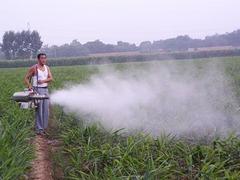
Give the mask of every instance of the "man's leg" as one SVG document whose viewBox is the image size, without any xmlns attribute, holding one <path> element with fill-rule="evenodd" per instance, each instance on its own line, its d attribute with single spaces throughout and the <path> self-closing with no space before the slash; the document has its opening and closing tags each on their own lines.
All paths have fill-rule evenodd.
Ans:
<svg viewBox="0 0 240 180">
<path fill-rule="evenodd" d="M 40 101 L 37 106 L 35 114 L 35 124 L 36 132 L 39 133 L 43 131 L 43 114 L 42 116 L 43 112 L 43 103 L 44 102 Z"/>
<path fill-rule="evenodd" d="M 43 102 L 43 125 L 44 131 L 48 126 L 49 112 L 49 99 L 44 99 Z M 47 95 L 48 95 L 48 91 L 46 88 L 45 93 Z"/>
<path fill-rule="evenodd" d="M 38 102 L 35 114 L 35 118 L 36 118 L 35 122 L 36 132 L 39 133 L 43 132 L 44 128 L 43 115 L 44 108 L 43 107 L 43 100 L 39 100 L 39 102 Z M 37 89 L 37 91 L 39 94 L 43 94 L 42 89 L 38 88 L 40 89 Z"/>
</svg>

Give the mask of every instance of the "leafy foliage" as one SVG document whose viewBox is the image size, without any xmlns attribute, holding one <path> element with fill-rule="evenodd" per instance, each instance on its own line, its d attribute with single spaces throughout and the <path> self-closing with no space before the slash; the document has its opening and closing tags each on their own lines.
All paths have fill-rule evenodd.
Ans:
<svg viewBox="0 0 240 180">
<path fill-rule="evenodd" d="M 1 49 L 4 54 L 6 59 L 28 59 L 34 57 L 36 57 L 37 52 L 38 52 L 42 45 L 41 37 L 37 31 L 32 31 L 32 32 L 28 30 L 29 31 L 16 32 L 16 33 L 13 31 L 8 31 L 4 33 L 3 38 L 3 42 L 1 46 Z"/>
<path fill-rule="evenodd" d="M 0 179 L 18 179 L 24 176 L 24 175 L 30 166 L 30 162 L 33 158 L 33 149 L 30 145 L 30 138 L 33 136 L 32 132 L 33 122 L 33 113 L 30 111 L 26 111 L 20 110 L 18 106 L 10 99 L 12 94 L 17 90 L 21 90 L 23 86 L 22 83 L 23 71 L 14 69 L 15 70 L 1 70 L 0 75 L 0 90 L 1 94 L 0 99 Z"/>
</svg>

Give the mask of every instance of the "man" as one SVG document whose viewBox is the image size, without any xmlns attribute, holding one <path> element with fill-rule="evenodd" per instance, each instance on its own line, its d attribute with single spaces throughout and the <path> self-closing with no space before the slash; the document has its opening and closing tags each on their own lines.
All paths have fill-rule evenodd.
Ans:
<svg viewBox="0 0 240 180">
<path fill-rule="evenodd" d="M 41 53 L 37 55 L 38 64 L 32 66 L 28 71 L 25 76 L 24 81 L 27 86 L 29 90 L 31 90 L 35 91 L 41 95 L 44 94 L 48 95 L 48 85 L 53 79 L 50 69 L 46 64 L 47 60 L 47 57 L 45 53 Z M 40 101 L 36 109 L 35 116 L 35 127 L 37 135 L 41 135 L 45 134 L 45 131 L 48 125 L 49 111 L 49 100 L 47 99 L 43 99 L 45 100 L 40 100 Z"/>
</svg>

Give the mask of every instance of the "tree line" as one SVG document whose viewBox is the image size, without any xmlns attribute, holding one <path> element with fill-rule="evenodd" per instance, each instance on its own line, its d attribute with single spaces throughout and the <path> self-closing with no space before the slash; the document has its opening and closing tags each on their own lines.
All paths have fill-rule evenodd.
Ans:
<svg viewBox="0 0 240 180">
<path fill-rule="evenodd" d="M 102 41 L 98 40 L 93 41 L 82 44 L 77 40 L 74 40 L 70 43 L 59 46 L 53 45 L 55 46 L 43 46 L 42 50 L 47 53 L 49 57 L 70 57 L 85 56 L 90 54 L 101 53 L 120 52 L 138 51 L 138 47 L 134 44 L 132 44 L 125 42 L 119 41 L 118 40 L 117 45 L 109 44 L 104 44 Z"/>
<path fill-rule="evenodd" d="M 3 41 L 0 45 L 1 45 L 1 49 L 0 58 L 4 57 L 7 59 L 28 59 L 36 56 L 39 51 L 47 53 L 49 57 L 59 58 L 60 57 L 72 57 L 85 56 L 91 54 L 99 53 L 122 52 L 137 51 L 146 52 L 165 51 L 169 52 L 174 51 L 184 51 L 190 48 L 210 47 L 217 46 L 240 46 L 240 30 L 237 30 L 230 33 L 221 34 L 217 34 L 212 36 L 207 36 L 203 39 L 191 39 L 188 35 L 178 36 L 174 38 L 170 38 L 165 40 L 153 41 L 146 41 L 142 42 L 138 45 L 129 43 L 128 42 L 118 41 L 116 45 L 112 44 L 106 44 L 99 40 L 92 41 L 82 44 L 78 40 L 74 40 L 70 43 L 68 43 L 59 46 L 55 45 L 51 46 L 46 45 L 42 47 L 43 42 L 41 41 L 41 37 L 37 31 L 31 31 L 27 30 L 27 31 L 18 32 L 10 31 L 5 32 L 3 36 Z"/>
</svg>

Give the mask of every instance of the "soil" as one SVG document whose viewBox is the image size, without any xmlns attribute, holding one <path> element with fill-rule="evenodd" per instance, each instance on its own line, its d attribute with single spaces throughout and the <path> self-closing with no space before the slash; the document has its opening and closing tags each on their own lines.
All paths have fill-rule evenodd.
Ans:
<svg viewBox="0 0 240 180">
<path fill-rule="evenodd" d="M 53 180 L 52 164 L 50 156 L 50 149 L 51 143 L 49 143 L 47 138 L 45 136 L 41 135 L 37 135 L 33 141 L 33 145 L 35 146 L 35 154 L 36 158 L 34 159 L 32 163 L 32 167 L 30 175 L 30 179 L 43 180 Z"/>
</svg>

